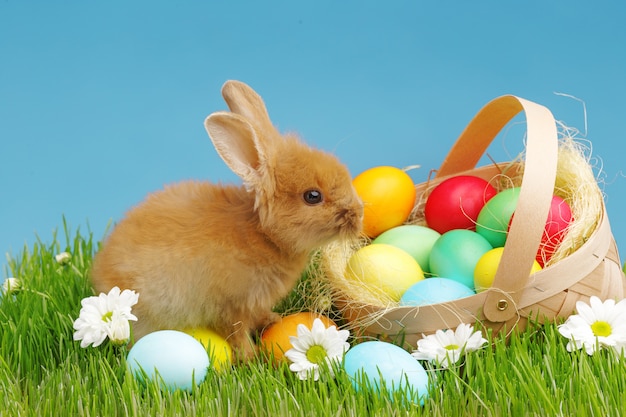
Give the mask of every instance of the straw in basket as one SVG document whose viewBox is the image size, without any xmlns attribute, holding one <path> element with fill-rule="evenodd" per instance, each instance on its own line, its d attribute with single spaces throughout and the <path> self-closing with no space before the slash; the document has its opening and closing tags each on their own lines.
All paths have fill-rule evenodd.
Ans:
<svg viewBox="0 0 626 417">
<path fill-rule="evenodd" d="M 626 282 L 600 191 L 594 177 L 592 185 L 597 205 L 589 231 L 578 238 L 580 243 L 568 251 L 565 256 L 536 273 L 529 275 L 540 242 L 556 183 L 563 180 L 557 177 L 560 149 L 556 123 L 550 111 L 541 105 L 513 96 L 507 95 L 495 99 L 480 110 L 461 135 L 444 161 L 433 180 L 416 186 L 417 202 L 424 201 L 430 191 L 439 183 L 449 177 L 459 175 L 474 175 L 493 182 L 502 177 L 501 166 L 507 166 L 506 177 L 521 177 L 519 199 L 493 285 L 490 289 L 472 296 L 443 303 L 414 307 L 401 307 L 377 304 L 370 299 L 360 298 L 346 286 L 344 271 L 350 255 L 357 247 L 342 244 L 332 245 L 322 250 L 321 263 L 324 277 L 331 289 L 336 303 L 357 333 L 396 341 L 400 340 L 413 347 L 423 334 L 430 334 L 439 329 L 455 328 L 461 323 L 472 323 L 492 329 L 494 334 L 502 331 L 521 330 L 527 326 L 529 318 L 541 323 L 568 316 L 574 311 L 576 300 L 587 301 L 592 294 L 604 299 L 610 298 L 623 299 L 626 293 Z M 526 114 L 527 139 L 524 163 L 514 162 L 474 168 L 490 143 L 508 122 L 522 110 Z M 577 183 L 579 178 L 568 178 L 569 183 Z M 570 192 L 577 193 L 575 185 Z"/>
</svg>

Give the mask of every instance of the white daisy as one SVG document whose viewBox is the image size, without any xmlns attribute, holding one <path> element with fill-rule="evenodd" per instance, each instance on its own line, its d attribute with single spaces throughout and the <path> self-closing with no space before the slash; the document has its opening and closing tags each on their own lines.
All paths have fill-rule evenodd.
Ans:
<svg viewBox="0 0 626 417">
<path fill-rule="evenodd" d="M 60 265 L 64 265 L 68 263 L 71 259 L 71 254 L 68 252 L 63 252 L 56 255 L 55 254 L 55 259 Z"/>
<path fill-rule="evenodd" d="M 336 326 L 325 327 L 323 323 L 320 319 L 315 319 L 311 329 L 302 324 L 297 325 L 297 336 L 290 336 L 290 340 L 293 347 L 286 352 L 285 356 L 291 361 L 290 370 L 297 373 L 299 378 L 303 380 L 313 377 L 316 382 L 320 376 L 320 366 L 326 364 L 332 375 L 332 364 L 341 362 L 344 354 L 349 348 L 349 344 L 347 341 L 349 334 L 349 330 L 337 330 Z"/>
<path fill-rule="evenodd" d="M 10 294 L 14 292 L 19 290 L 21 286 L 19 281 L 18 279 L 13 277 L 10 277 L 5 279 L 2 285 L 2 293 L 6 294 Z"/>
<path fill-rule="evenodd" d="M 112 311 L 112 313 L 107 330 L 107 334 L 109 338 L 114 344 L 121 345 L 127 342 L 130 338 L 130 326 L 129 319 L 122 313 L 118 310 Z M 134 318 L 136 316 L 130 315 Z"/>
<path fill-rule="evenodd" d="M 417 349 L 411 355 L 417 359 L 434 362 L 439 366 L 446 368 L 458 362 L 464 353 L 477 350 L 488 342 L 482 335 L 480 330 L 474 331 L 472 325 L 461 323 L 455 331 L 451 329 L 443 330 L 437 330 L 434 335 L 425 336 L 417 342 Z"/>
<path fill-rule="evenodd" d="M 584 348 L 587 354 L 592 355 L 595 351 L 604 347 L 612 348 L 619 354 L 626 349 L 626 298 L 617 303 L 612 298 L 602 302 L 597 296 L 592 296 L 589 301 L 590 305 L 580 300 L 576 304 L 576 310 L 578 314 L 572 315 L 562 324 L 558 326 L 559 333 L 569 339 L 566 349 L 570 351 Z"/>
<path fill-rule="evenodd" d="M 82 307 L 78 318 L 73 326 L 76 331 L 73 336 L 74 340 L 81 340 L 81 347 L 85 348 L 91 344 L 96 347 L 102 344 L 108 336 L 115 343 L 120 344 L 126 342 L 130 336 L 130 329 L 129 320 L 138 320 L 131 312 L 132 306 L 138 302 L 138 294 L 131 290 L 120 291 L 119 287 L 113 287 L 108 294 L 101 293 L 97 296 L 88 297 L 81 300 Z"/>
</svg>

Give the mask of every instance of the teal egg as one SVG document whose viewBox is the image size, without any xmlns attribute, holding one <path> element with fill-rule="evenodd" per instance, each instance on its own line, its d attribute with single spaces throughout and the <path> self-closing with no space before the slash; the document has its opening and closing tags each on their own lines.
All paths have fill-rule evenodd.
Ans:
<svg viewBox="0 0 626 417">
<path fill-rule="evenodd" d="M 400 300 L 400 306 L 418 306 L 441 303 L 467 297 L 475 294 L 475 291 L 463 284 L 455 280 L 439 277 L 431 277 L 418 282 L 409 288 L 403 295 Z"/>
<path fill-rule="evenodd" d="M 388 230 L 384 232 L 371 242 L 372 244 L 383 243 L 398 247 L 411 255 L 418 263 L 424 272 L 429 272 L 429 258 L 431 249 L 435 242 L 441 235 L 436 231 L 430 228 L 418 225 L 401 225 Z"/>
<path fill-rule="evenodd" d="M 183 332 L 171 330 L 163 330 L 150 333 L 138 340 L 132 347 L 127 356 L 127 367 L 139 380 L 143 380 L 144 376 L 150 379 L 159 379 L 165 388 L 171 391 L 179 389 L 191 391 L 192 387 L 203 381 L 210 365 L 209 355 L 203 345 L 193 337 Z"/>
<path fill-rule="evenodd" d="M 521 188 L 517 187 L 503 190 L 490 199 L 481 210 L 477 218 L 476 231 L 488 241 L 494 247 L 501 247 L 505 244 L 510 221 L 513 214 L 516 208 L 519 197 L 520 189 Z"/>
<path fill-rule="evenodd" d="M 411 400 L 423 403 L 424 399 L 428 397 L 429 378 L 427 373 L 420 363 L 405 350 L 390 343 L 379 341 L 369 341 L 358 344 L 347 351 L 344 357 L 344 369 L 351 378 L 357 392 L 369 387 L 379 391 L 383 385 L 391 395 L 396 390 L 405 390 L 414 394 Z"/>
<path fill-rule="evenodd" d="M 432 248 L 429 261 L 430 269 L 431 273 L 439 277 L 445 277 L 456 281 L 474 290 L 474 268 L 481 256 L 492 248 L 491 244 L 482 236 L 476 232 L 462 229 L 456 229 L 445 233 L 436 241 Z"/>
</svg>

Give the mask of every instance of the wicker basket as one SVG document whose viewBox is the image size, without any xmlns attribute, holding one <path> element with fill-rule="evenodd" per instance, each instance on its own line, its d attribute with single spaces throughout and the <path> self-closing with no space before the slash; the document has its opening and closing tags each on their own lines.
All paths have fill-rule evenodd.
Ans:
<svg viewBox="0 0 626 417">
<path fill-rule="evenodd" d="M 620 299 L 625 297 L 626 282 L 603 202 L 601 211 L 590 235 L 575 251 L 532 275 L 528 275 L 539 246 L 555 186 L 559 145 L 556 123 L 550 111 L 544 107 L 526 100 L 509 95 L 496 98 L 485 106 L 470 123 L 455 144 L 433 180 L 416 186 L 418 201 L 422 200 L 433 187 L 450 176 L 467 174 L 477 176 L 490 181 L 502 173 L 497 165 L 474 168 L 490 143 L 507 123 L 522 110 L 526 113 L 527 137 L 525 162 L 506 163 L 508 176 L 521 170 L 521 189 L 517 206 L 500 264 L 492 288 L 472 296 L 449 302 L 417 307 L 382 307 L 354 299 L 332 285 L 342 275 L 350 253 L 346 246 L 333 246 L 322 250 L 322 266 L 324 274 L 345 317 L 357 333 L 395 341 L 401 340 L 413 347 L 423 334 L 430 334 L 439 329 L 454 328 L 461 323 L 471 323 L 493 329 L 493 333 L 524 329 L 531 318 L 541 323 L 570 315 L 574 311 L 576 300 L 587 301 L 590 296 Z"/>
</svg>

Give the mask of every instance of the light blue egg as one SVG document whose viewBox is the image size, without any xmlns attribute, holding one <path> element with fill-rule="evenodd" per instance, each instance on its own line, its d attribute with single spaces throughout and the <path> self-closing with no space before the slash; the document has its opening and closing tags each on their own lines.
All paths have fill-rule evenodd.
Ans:
<svg viewBox="0 0 626 417">
<path fill-rule="evenodd" d="M 413 394 L 412 401 L 418 401 L 423 404 L 424 399 L 428 397 L 429 378 L 427 373 L 420 363 L 405 350 L 390 343 L 379 341 L 371 341 L 358 344 L 350 349 L 346 353 L 344 357 L 344 369 L 351 378 L 357 391 L 364 389 L 364 385 L 379 390 L 383 385 L 391 394 L 397 390 L 404 390 Z"/>
<path fill-rule="evenodd" d="M 441 303 L 474 295 L 475 291 L 463 284 L 457 281 L 451 279 L 439 277 L 434 277 L 422 280 L 411 286 L 401 297 L 400 302 L 400 306 L 418 306 Z"/>
<path fill-rule="evenodd" d="M 183 332 L 171 330 L 164 330 L 151 333 L 138 340 L 132 347 L 127 356 L 127 366 L 138 379 L 142 380 L 144 375 L 151 379 L 160 378 L 166 389 L 172 391 L 179 389 L 190 391 L 194 385 L 203 382 L 210 364 L 209 356 L 203 345 L 193 337 Z"/>
</svg>

